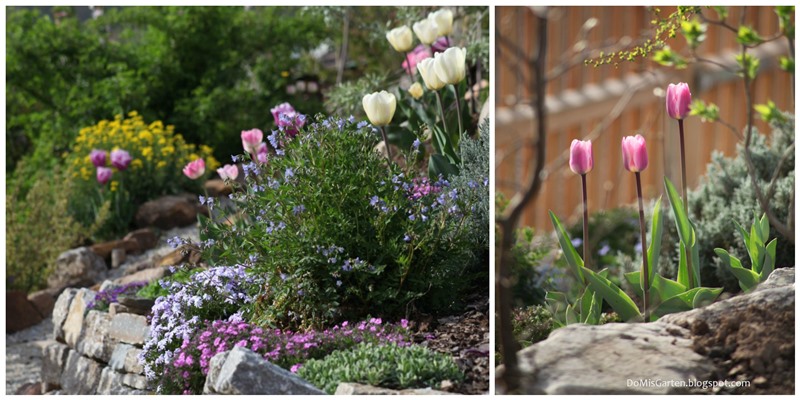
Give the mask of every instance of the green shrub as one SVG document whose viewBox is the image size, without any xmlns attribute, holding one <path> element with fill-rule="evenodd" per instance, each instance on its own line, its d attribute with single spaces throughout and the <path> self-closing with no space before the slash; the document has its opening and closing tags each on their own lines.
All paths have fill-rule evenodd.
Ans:
<svg viewBox="0 0 800 400">
<path fill-rule="evenodd" d="M 53 268 L 58 255 L 62 252 L 78 244 L 85 238 L 81 226 L 69 215 L 67 198 L 63 195 L 70 190 L 71 181 L 62 177 L 39 173 L 31 189 L 22 196 L 19 182 L 15 182 L 8 188 L 6 208 L 6 266 L 7 288 L 29 292 L 46 287 L 46 280 Z"/>
<path fill-rule="evenodd" d="M 318 118 L 316 122 L 307 125 L 293 140 L 277 131 L 269 139 L 282 155 L 272 156 L 267 164 L 245 164 L 248 184 L 244 191 L 232 196 L 242 214 L 232 218 L 233 224 L 206 224 L 201 230 L 202 240 L 213 239 L 207 259 L 224 264 L 253 259 L 253 271 L 269 280 L 250 309 L 258 323 L 286 326 L 324 326 L 339 320 L 361 318 L 371 313 L 393 320 L 412 309 L 437 314 L 448 312 L 459 306 L 467 292 L 472 289 L 470 272 L 477 270 L 469 221 L 473 206 L 470 193 L 457 191 L 444 179 L 429 181 L 411 167 L 401 168 L 373 150 L 377 137 L 366 122 Z M 485 187 L 479 186 L 471 190 L 483 191 Z"/>
<path fill-rule="evenodd" d="M 463 378 L 463 374 L 449 355 L 437 353 L 420 346 L 399 347 L 395 344 L 380 346 L 362 343 L 351 349 L 342 351 L 335 351 L 321 360 L 310 360 L 297 371 L 298 375 L 328 393 L 333 395 L 339 383 L 344 382 L 360 383 L 393 389 L 422 388 L 428 387 L 437 388 L 444 379 L 459 383 Z"/>
<path fill-rule="evenodd" d="M 734 220 L 742 226 L 749 226 L 755 213 L 762 213 L 754 192 L 740 144 L 735 158 L 727 158 L 721 153 L 715 152 L 699 187 L 689 194 L 691 219 L 697 228 L 702 282 L 705 287 L 724 287 L 726 291 L 739 291 L 738 281 L 728 270 L 726 264 L 714 253 L 714 248 L 722 248 L 733 254 L 743 255 L 748 253 L 738 235 Z M 769 144 L 765 135 L 754 132 L 750 149 L 759 184 L 764 192 L 786 150 L 794 140 L 794 116 L 784 113 L 784 119 L 778 118 L 771 123 L 773 130 Z M 786 160 L 778 174 L 775 192 L 770 201 L 771 210 L 780 221 L 786 221 L 788 213 L 793 209 L 795 166 L 793 151 Z M 775 268 L 794 266 L 795 246 L 786 238 L 778 235 Z M 677 249 L 671 247 L 673 263 L 677 266 Z M 665 227 L 676 237 L 674 224 L 668 223 Z M 742 261 L 744 268 L 750 268 L 750 260 L 746 256 Z M 667 221 L 673 220 L 668 216 Z"/>
</svg>

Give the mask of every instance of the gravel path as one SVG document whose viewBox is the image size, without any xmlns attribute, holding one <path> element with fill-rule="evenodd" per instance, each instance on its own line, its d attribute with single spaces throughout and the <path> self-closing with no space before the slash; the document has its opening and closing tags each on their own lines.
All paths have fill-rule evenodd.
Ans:
<svg viewBox="0 0 800 400">
<path fill-rule="evenodd" d="M 6 395 L 14 394 L 23 384 L 41 381 L 41 369 L 42 347 L 47 341 L 53 339 L 53 328 L 52 319 L 48 317 L 40 323 L 27 329 L 11 334 L 6 334 Z"/>
</svg>

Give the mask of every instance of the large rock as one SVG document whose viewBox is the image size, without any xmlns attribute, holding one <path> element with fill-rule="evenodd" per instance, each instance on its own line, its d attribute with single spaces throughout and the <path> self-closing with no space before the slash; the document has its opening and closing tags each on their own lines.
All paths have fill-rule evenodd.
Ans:
<svg viewBox="0 0 800 400">
<path fill-rule="evenodd" d="M 204 394 L 251 395 L 320 395 L 325 393 L 299 377 L 263 359 L 260 355 L 246 348 L 237 347 L 232 350 L 215 355 L 210 361 L 209 371 L 204 388 Z"/>
<path fill-rule="evenodd" d="M 225 182 L 221 179 L 210 179 L 205 182 L 204 187 L 206 192 L 208 196 L 213 197 L 226 196 L 232 193 L 232 189 L 230 185 L 225 184 Z"/>
<path fill-rule="evenodd" d="M 88 304 L 93 301 L 96 293 L 93 291 L 85 288 L 79 290 L 76 294 L 69 307 L 69 311 L 66 319 L 63 324 L 63 335 L 65 343 L 72 348 L 76 348 L 78 342 L 81 337 L 83 330 L 83 325 Z"/>
<path fill-rule="evenodd" d="M 72 301 L 80 290 L 78 289 L 69 288 L 63 291 L 58 298 L 54 307 L 52 317 L 54 332 L 54 338 L 59 341 L 65 342 L 65 338 L 63 326 L 68 316 Z"/>
<path fill-rule="evenodd" d="M 364 384 L 343 382 L 338 385 L 334 395 L 343 395 L 347 396 L 358 395 L 452 395 L 452 393 L 436 390 L 429 388 L 412 389 L 396 390 L 378 387 Z"/>
<path fill-rule="evenodd" d="M 141 250 L 139 243 L 136 239 L 130 238 L 94 244 L 90 248 L 93 252 L 105 260 L 109 259 L 114 249 L 123 249 L 127 253 L 135 253 Z"/>
<path fill-rule="evenodd" d="M 685 389 L 668 385 L 642 384 L 642 382 L 657 379 L 661 381 L 687 381 L 691 379 L 705 379 L 714 369 L 713 363 L 708 359 L 694 352 L 688 330 L 657 322 L 648 324 L 618 323 L 595 326 L 575 324 L 554 331 L 548 339 L 518 352 L 520 371 L 523 377 L 521 381 L 522 394 L 667 394 L 684 393 Z"/>
<path fill-rule="evenodd" d="M 81 247 L 66 251 L 59 255 L 56 261 L 56 265 L 54 271 L 48 276 L 47 280 L 49 288 L 82 287 L 87 287 L 104 280 L 108 273 L 108 268 L 104 260 L 87 247 Z"/>
<path fill-rule="evenodd" d="M 120 342 L 138 345 L 143 345 L 148 338 L 150 331 L 150 327 L 145 316 L 126 313 L 115 314 L 111 322 L 109 331 L 110 337 Z"/>
<path fill-rule="evenodd" d="M 138 244 L 139 249 L 142 251 L 148 250 L 154 248 L 158 243 L 158 236 L 153 229 L 149 228 L 142 228 L 128 233 L 122 240 L 135 240 Z"/>
<path fill-rule="evenodd" d="M 142 350 L 131 345 L 123 343 L 119 343 L 112 354 L 109 364 L 110 367 L 119 372 L 125 372 L 135 374 L 143 374 L 143 367 L 138 358 L 142 351 Z"/>
<path fill-rule="evenodd" d="M 98 360 L 108 362 L 118 342 L 115 338 L 110 335 L 109 328 L 111 324 L 111 318 L 108 313 L 95 310 L 90 310 L 84 319 L 84 326 L 83 331 L 75 349 L 85 356 Z"/>
<path fill-rule="evenodd" d="M 142 395 L 149 394 L 147 391 L 131 387 L 125 384 L 125 382 L 132 382 L 131 378 L 126 378 L 128 375 L 115 372 L 111 368 L 107 367 L 102 370 L 97 388 L 97 394 L 104 395 Z"/>
<path fill-rule="evenodd" d="M 43 320 L 42 316 L 34 305 L 29 301 L 26 293 L 19 291 L 8 291 L 6 294 L 6 332 L 11 333 L 19 331 L 35 325 Z"/>
<path fill-rule="evenodd" d="M 45 392 L 57 389 L 61 387 L 61 376 L 67 361 L 68 356 L 70 351 L 69 347 L 61 343 L 54 341 L 49 341 L 51 342 L 43 346 L 43 351 L 41 377 L 43 387 L 50 390 L 44 390 Z"/>
<path fill-rule="evenodd" d="M 197 218 L 198 212 L 201 212 L 197 197 L 193 195 L 173 195 L 162 197 L 142 204 L 137 211 L 135 218 L 136 225 L 140 227 L 157 227 L 165 230 L 173 228 L 186 226 L 197 222 Z"/>
<path fill-rule="evenodd" d="M 85 357 L 81 356 L 78 352 L 70 350 L 67 360 L 66 365 L 61 378 L 61 385 L 64 393 L 75 395 L 95 394 L 99 384 L 103 367 L 100 363 Z"/>
<path fill-rule="evenodd" d="M 55 305 L 54 291 L 51 289 L 39 290 L 41 291 L 34 292 L 28 295 L 28 299 L 34 306 L 41 315 L 45 318 L 52 315 L 53 309 Z"/>
<path fill-rule="evenodd" d="M 124 276 L 114 281 L 114 284 L 121 286 L 129 283 L 138 282 L 150 282 L 158 280 L 162 278 L 167 275 L 169 271 L 168 267 L 158 267 L 146 269 L 129 275 Z"/>
<path fill-rule="evenodd" d="M 761 290 L 791 285 L 795 283 L 795 268 L 781 268 L 773 271 L 769 276 L 765 282 L 763 282 L 757 286 L 756 291 Z"/>
</svg>

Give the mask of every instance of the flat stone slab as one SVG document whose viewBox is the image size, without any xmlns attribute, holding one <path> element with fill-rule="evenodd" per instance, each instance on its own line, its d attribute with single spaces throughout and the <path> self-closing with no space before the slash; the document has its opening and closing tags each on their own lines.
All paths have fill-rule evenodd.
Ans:
<svg viewBox="0 0 800 400">
<path fill-rule="evenodd" d="M 134 374 L 142 374 L 144 373 L 142 364 L 139 362 L 138 358 L 142 351 L 142 350 L 131 345 L 123 343 L 119 343 L 115 348 L 108 365 L 118 372 L 126 372 Z"/>
<path fill-rule="evenodd" d="M 437 390 L 430 388 L 425 388 L 398 390 L 383 388 L 365 384 L 355 383 L 343 382 L 338 385 L 334 395 L 344 395 L 348 396 L 355 395 L 452 395 L 455 393 L 451 393 Z"/>
<path fill-rule="evenodd" d="M 204 388 L 204 394 L 251 395 L 322 395 L 326 394 L 301 378 L 265 360 L 259 355 L 251 350 L 236 346 L 233 350 L 217 354 L 210 360 L 209 371 Z"/>
<path fill-rule="evenodd" d="M 62 374 L 61 381 L 62 392 L 74 395 L 96 394 L 98 386 L 100 382 L 103 365 L 91 359 L 82 356 L 76 351 L 70 349 L 65 368 Z"/>
<path fill-rule="evenodd" d="M 110 337 L 120 342 L 138 345 L 143 345 L 149 336 L 150 328 L 145 317 L 140 315 L 124 313 L 115 314 L 111 321 L 109 331 Z"/>
</svg>

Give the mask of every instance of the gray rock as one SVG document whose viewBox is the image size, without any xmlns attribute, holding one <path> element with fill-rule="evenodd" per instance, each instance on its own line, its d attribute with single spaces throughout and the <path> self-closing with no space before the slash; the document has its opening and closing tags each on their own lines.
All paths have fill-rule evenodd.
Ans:
<svg viewBox="0 0 800 400">
<path fill-rule="evenodd" d="M 714 369 L 713 362 L 692 351 L 692 341 L 687 330 L 658 322 L 646 324 L 617 323 L 598 326 L 572 325 L 554 331 L 548 339 L 518 352 L 520 371 L 524 377 L 521 382 L 523 394 L 665 394 L 684 393 L 683 389 L 664 385 L 641 385 L 639 380 L 684 381 L 707 378 Z"/>
<path fill-rule="evenodd" d="M 198 198 L 194 195 L 187 194 L 185 195 L 170 195 L 149 201 L 141 205 L 137 211 L 134 219 L 137 226 L 142 227 L 157 227 L 165 230 L 190 225 L 197 222 L 197 215 L 202 209 L 199 204 Z"/>
<path fill-rule="evenodd" d="M 86 287 L 102 281 L 107 275 L 108 269 L 104 260 L 90 249 L 87 247 L 81 247 L 66 251 L 59 255 L 56 261 L 56 265 L 52 273 L 47 277 L 48 287 L 52 288 L 75 287 Z"/>
<path fill-rule="evenodd" d="M 78 291 L 70 304 L 68 314 L 63 324 L 63 335 L 66 344 L 73 348 L 75 348 L 82 334 L 84 318 L 88 304 L 93 300 L 96 293 L 93 291 L 85 288 Z"/>
<path fill-rule="evenodd" d="M 756 291 L 774 288 L 791 285 L 795 283 L 795 268 L 781 268 L 773 271 L 769 276 L 766 281 L 757 286 Z"/>
<path fill-rule="evenodd" d="M 111 323 L 111 317 L 108 313 L 95 310 L 90 310 L 84 319 L 83 331 L 75 349 L 87 357 L 108 362 L 118 341 L 110 336 L 109 331 L 109 327 Z"/>
<path fill-rule="evenodd" d="M 112 318 L 109 330 L 110 337 L 124 343 L 143 345 L 149 336 L 150 328 L 148 323 L 146 317 L 139 315 L 124 313 L 117 314 Z"/>
<path fill-rule="evenodd" d="M 138 358 L 142 351 L 142 350 L 131 345 L 123 343 L 119 343 L 115 348 L 108 365 L 118 372 L 126 372 L 136 374 L 143 374 L 143 366 L 139 363 Z"/>
<path fill-rule="evenodd" d="M 129 275 L 123 276 L 113 282 L 117 285 L 123 285 L 134 282 L 150 282 L 158 280 L 162 278 L 167 275 L 168 271 L 168 267 L 164 266 L 165 267 L 155 267 L 142 270 Z"/>
<path fill-rule="evenodd" d="M 79 290 L 70 288 L 63 291 L 55 303 L 52 316 L 54 336 L 55 339 L 64 342 L 64 336 L 63 325 L 68 315 L 72 301 Z"/>
<path fill-rule="evenodd" d="M 97 394 L 106 395 L 145 395 L 150 393 L 145 390 L 129 387 L 124 384 L 127 375 L 115 372 L 109 367 L 105 367 L 100 374 L 100 378 L 97 389 Z"/>
<path fill-rule="evenodd" d="M 42 352 L 43 353 L 42 362 L 41 378 L 43 383 L 49 390 L 44 390 L 44 392 L 60 388 L 62 372 L 67 362 L 67 358 L 70 350 L 68 346 L 55 341 L 49 341 L 51 342 L 44 346 Z"/>
<path fill-rule="evenodd" d="M 70 350 L 64 370 L 61 379 L 62 392 L 70 394 L 96 394 L 101 377 L 103 366 L 97 362 L 82 356 L 76 351 Z"/>
<path fill-rule="evenodd" d="M 211 359 L 210 366 L 204 389 L 204 394 L 230 394 L 253 395 L 257 394 L 276 395 L 319 395 L 325 393 L 299 377 L 266 361 L 258 354 L 246 348 L 237 347 L 232 350 L 218 354 Z"/>
<path fill-rule="evenodd" d="M 395 390 L 357 383 L 351 383 L 343 382 L 338 385 L 334 395 L 416 395 L 452 395 L 452 393 L 441 391 L 430 388 L 415 389 Z"/>
<path fill-rule="evenodd" d="M 145 377 L 146 376 L 134 374 L 122 374 L 122 384 L 135 389 L 144 390 L 148 389 L 147 381 Z"/>
</svg>

